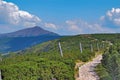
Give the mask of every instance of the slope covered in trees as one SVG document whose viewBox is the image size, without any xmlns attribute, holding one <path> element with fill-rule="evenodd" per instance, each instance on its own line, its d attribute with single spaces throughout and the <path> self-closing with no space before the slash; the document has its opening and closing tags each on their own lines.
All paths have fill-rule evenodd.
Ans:
<svg viewBox="0 0 120 80">
<path fill-rule="evenodd" d="M 112 40 L 116 38 L 116 41 L 119 36 L 110 35 L 106 35 L 102 34 L 97 35 L 93 34 L 95 35 L 86 35 L 70 36 L 62 37 L 62 38 L 47 42 L 40 44 L 37 45 L 23 51 L 15 53 L 11 53 L 11 54 L 5 57 L 4 57 L 2 62 L 0 62 L 0 68 L 2 72 L 2 76 L 3 80 L 16 80 L 20 79 L 25 80 L 75 80 L 74 75 L 74 73 L 75 61 L 78 60 L 85 62 L 90 60 L 95 56 L 95 52 L 99 50 L 100 51 L 104 51 L 105 48 L 108 47 L 108 41 L 109 39 Z M 61 44 L 63 54 L 63 58 L 60 54 L 59 48 L 58 45 L 59 41 Z M 80 50 L 80 42 L 82 45 L 82 53 Z"/>
<path fill-rule="evenodd" d="M 103 55 L 103 59 L 101 64 L 96 67 L 96 70 L 99 76 L 100 76 L 100 80 L 120 80 L 120 38 L 119 34 L 117 34 L 113 36 L 111 34 L 111 37 L 108 37 L 107 40 L 108 40 L 113 44 L 110 44 L 110 45 L 105 51 Z"/>
<path fill-rule="evenodd" d="M 103 55 L 103 59 L 102 62 L 96 69 L 96 70 L 100 76 L 101 78 L 101 80 L 120 80 L 120 44 L 119 43 L 115 44 L 111 46 L 110 47 L 108 50 L 107 49 Z"/>
</svg>

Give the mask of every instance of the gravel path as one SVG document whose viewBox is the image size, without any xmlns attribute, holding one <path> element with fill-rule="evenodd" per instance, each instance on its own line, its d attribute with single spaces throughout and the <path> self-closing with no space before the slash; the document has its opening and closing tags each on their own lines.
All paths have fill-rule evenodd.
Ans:
<svg viewBox="0 0 120 80">
<path fill-rule="evenodd" d="M 101 64 L 102 56 L 103 55 L 99 55 L 91 61 L 87 63 L 86 63 L 80 67 L 79 68 L 79 77 L 75 80 L 99 80 L 99 78 L 95 72 L 94 69 L 100 62 Z"/>
</svg>

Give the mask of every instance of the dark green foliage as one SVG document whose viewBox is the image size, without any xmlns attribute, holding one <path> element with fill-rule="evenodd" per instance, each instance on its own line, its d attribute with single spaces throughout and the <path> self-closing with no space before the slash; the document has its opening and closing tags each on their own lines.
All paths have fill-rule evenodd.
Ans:
<svg viewBox="0 0 120 80">
<path fill-rule="evenodd" d="M 104 55 L 103 53 L 103 56 L 102 65 L 98 66 L 97 69 L 101 69 L 102 67 L 102 70 L 101 71 L 97 71 L 101 78 L 101 80 L 120 80 L 120 54 L 119 50 L 120 48 L 117 46 L 120 46 L 119 44 L 115 44 L 112 46 L 110 46 L 109 50 L 106 51 Z M 104 72 L 103 73 L 103 74 L 100 73 Z M 102 76 L 103 75 L 105 76 Z"/>
<path fill-rule="evenodd" d="M 107 69 L 102 66 L 102 64 L 99 64 L 96 68 L 95 70 L 99 76 L 100 78 L 100 80 L 112 80 L 112 79 L 108 72 L 107 73 Z"/>
<path fill-rule="evenodd" d="M 95 52 L 98 51 L 96 44 L 99 44 L 100 51 L 104 51 L 108 45 L 108 43 L 106 42 L 102 42 L 102 39 L 97 39 L 96 35 L 83 35 L 79 36 L 79 35 L 77 36 L 70 36 L 62 37 L 62 38 L 47 42 L 34 46 L 31 48 L 21 51 L 22 52 L 13 53 L 3 59 L 3 60 L 0 64 L 0 68 L 2 71 L 3 80 L 50 80 L 54 79 L 61 80 L 75 80 L 74 77 L 74 72 L 75 62 L 76 60 L 80 60 L 84 62 L 91 60 L 95 55 Z M 63 57 L 60 56 L 60 50 L 59 52 L 58 42 L 61 42 L 61 44 L 63 52 Z M 82 43 L 83 51 L 81 54 L 79 44 L 80 42 Z M 91 52 L 91 46 L 90 48 L 91 43 L 93 47 L 93 52 Z M 104 48 L 103 46 L 104 43 Z"/>
<path fill-rule="evenodd" d="M 19 80 L 17 79 L 26 80 L 39 80 L 37 79 L 46 80 L 52 80 L 50 79 L 54 78 L 58 80 L 74 80 L 74 76 L 73 73 L 74 71 L 72 67 L 70 67 L 74 65 L 70 65 L 74 62 L 72 60 L 72 62 L 67 60 L 63 62 L 61 61 L 56 61 L 50 60 L 43 58 L 39 58 L 39 56 L 35 56 L 31 55 L 27 56 L 25 55 L 23 56 L 19 56 L 12 58 L 8 58 L 4 59 L 2 63 L 0 64 L 4 66 L 0 66 L 0 67 L 2 70 L 3 78 L 4 76 L 3 80 Z"/>
</svg>

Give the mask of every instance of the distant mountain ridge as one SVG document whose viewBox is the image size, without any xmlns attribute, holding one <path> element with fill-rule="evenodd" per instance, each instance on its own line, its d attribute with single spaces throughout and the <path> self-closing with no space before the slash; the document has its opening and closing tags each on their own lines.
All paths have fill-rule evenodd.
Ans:
<svg viewBox="0 0 120 80">
<path fill-rule="evenodd" d="M 36 27 L 28 28 L 24 29 L 13 32 L 4 34 L 0 34 L 0 37 L 32 37 L 35 36 L 33 37 L 37 36 L 46 35 L 57 36 L 58 34 L 45 30 L 39 27 L 40 26 L 34 26 Z"/>
<path fill-rule="evenodd" d="M 34 26 L 36 27 L 28 28 L 24 29 L 13 32 L 12 33 L 0 34 L 0 54 L 1 52 L 4 53 L 9 52 L 22 50 L 32 46 L 38 44 L 48 41 L 59 38 L 60 36 L 57 34 L 43 29 L 38 26 Z"/>
</svg>

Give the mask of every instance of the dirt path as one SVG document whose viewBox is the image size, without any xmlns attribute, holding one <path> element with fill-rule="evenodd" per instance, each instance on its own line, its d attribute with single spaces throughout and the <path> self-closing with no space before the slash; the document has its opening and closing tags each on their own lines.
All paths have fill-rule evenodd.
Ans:
<svg viewBox="0 0 120 80">
<path fill-rule="evenodd" d="M 100 62 L 101 64 L 102 55 L 99 55 L 91 61 L 87 63 L 86 63 L 80 67 L 79 68 L 79 77 L 75 80 L 99 80 L 99 78 L 95 72 L 94 73 L 94 69 Z"/>
</svg>

